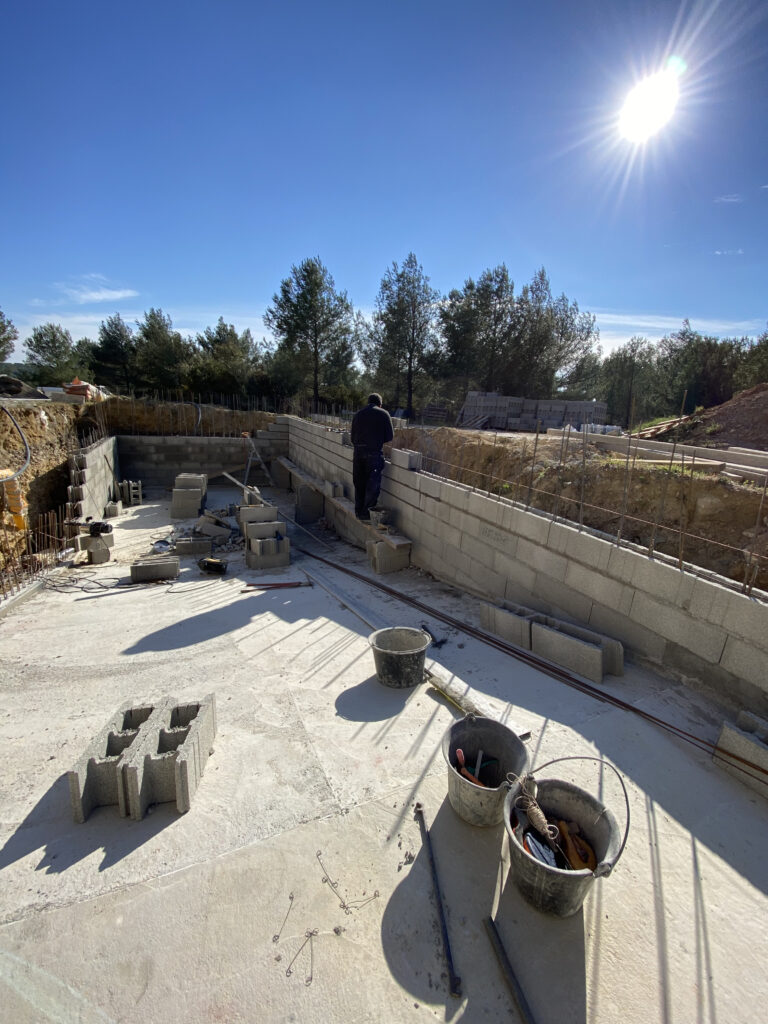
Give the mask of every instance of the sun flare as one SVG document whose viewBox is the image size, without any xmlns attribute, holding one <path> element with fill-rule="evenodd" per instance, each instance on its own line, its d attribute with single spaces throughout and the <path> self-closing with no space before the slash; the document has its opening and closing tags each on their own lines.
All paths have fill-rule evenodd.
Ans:
<svg viewBox="0 0 768 1024">
<path fill-rule="evenodd" d="M 671 118 L 676 108 L 679 97 L 678 77 L 681 72 L 680 67 L 670 63 L 667 68 L 642 80 L 629 93 L 619 116 L 619 132 L 627 140 L 636 144 L 643 143 L 658 132 Z"/>
</svg>

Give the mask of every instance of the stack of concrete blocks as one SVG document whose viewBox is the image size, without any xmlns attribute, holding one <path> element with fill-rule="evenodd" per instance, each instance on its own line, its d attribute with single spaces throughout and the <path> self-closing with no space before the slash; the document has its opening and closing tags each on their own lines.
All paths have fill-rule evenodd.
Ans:
<svg viewBox="0 0 768 1024">
<path fill-rule="evenodd" d="M 199 516 L 205 504 L 205 498 L 207 491 L 207 474 L 180 473 L 176 475 L 172 495 L 170 514 L 171 519 L 184 519 Z"/>
<path fill-rule="evenodd" d="M 81 551 L 87 551 L 89 564 L 100 564 L 108 562 L 111 557 L 110 550 L 115 546 L 115 535 L 113 531 L 109 533 L 103 533 L 98 536 L 92 536 L 88 533 L 81 534 L 76 538 L 75 549 Z"/>
<path fill-rule="evenodd" d="M 236 475 L 243 472 L 246 466 L 252 442 L 266 464 L 282 455 L 288 455 L 287 430 L 287 417 L 280 416 L 263 431 L 257 431 L 256 438 L 228 437 L 119 435 L 116 440 L 119 447 L 122 472 L 126 477 L 142 480 L 145 487 L 172 487 L 176 473 L 186 472 L 205 475 L 210 479 L 226 471 Z"/>
<path fill-rule="evenodd" d="M 768 798 L 768 721 L 750 712 L 742 710 L 737 715 L 735 724 L 723 722 L 712 760 L 740 781 L 763 796 Z"/>
<path fill-rule="evenodd" d="M 180 814 L 188 811 L 209 757 L 216 731 L 215 694 L 209 694 L 201 702 L 182 704 L 174 697 L 167 697 L 158 703 L 139 706 L 125 704 L 112 716 L 68 774 L 72 812 L 75 822 L 83 823 L 95 807 L 117 805 L 121 816 L 140 821 L 150 804 L 174 801 Z"/>
<path fill-rule="evenodd" d="M 122 480 L 119 485 L 122 502 L 125 507 L 136 506 L 142 504 L 142 485 L 141 481 L 127 480 Z"/>
<path fill-rule="evenodd" d="M 552 427 L 559 427 L 566 423 L 580 424 L 584 422 L 604 423 L 607 412 L 607 404 L 603 402 L 525 399 L 521 397 L 505 396 L 494 393 L 469 391 L 465 401 L 462 418 L 465 423 L 479 417 L 485 418 L 487 428 L 530 431 L 536 429 L 539 423 L 542 430 Z"/>
<path fill-rule="evenodd" d="M 159 580 L 174 579 L 179 576 L 180 568 L 180 561 L 178 556 L 162 555 L 156 557 L 137 560 L 131 566 L 131 579 L 133 583 L 148 582 Z"/>
<path fill-rule="evenodd" d="M 630 655 L 678 678 L 715 690 L 720 698 L 768 718 L 768 594 L 754 590 L 749 597 L 712 573 L 708 578 L 658 553 L 649 559 L 646 549 L 629 544 L 616 545 L 615 540 L 510 500 L 474 491 L 471 487 L 390 463 L 383 473 L 381 504 L 395 512 L 398 529 L 411 540 L 410 563 L 489 602 L 509 601 L 620 641 Z M 339 435 L 305 421 L 290 419 L 291 464 L 324 480 L 342 480 L 351 487 L 352 450 L 342 446 Z M 338 517 L 337 532 L 357 545 L 354 516 L 336 511 L 342 499 L 326 499 L 326 518 Z"/>
<path fill-rule="evenodd" d="M 605 674 L 620 676 L 624 673 L 624 651 L 621 642 L 572 623 L 539 613 L 532 609 L 508 601 L 501 607 L 485 602 L 480 602 L 480 621 L 483 628 L 524 650 L 528 650 L 552 662 L 595 682 L 601 682 Z"/>
<path fill-rule="evenodd" d="M 290 564 L 290 540 L 285 535 L 284 524 L 278 520 L 278 508 L 264 504 L 263 506 L 240 506 L 239 513 L 241 530 L 246 540 L 246 566 L 251 569 L 272 569 Z"/>
<path fill-rule="evenodd" d="M 123 508 L 122 500 L 115 501 L 110 501 L 106 503 L 104 511 L 104 518 L 113 518 L 122 514 Z"/>
<path fill-rule="evenodd" d="M 121 498 L 117 482 L 118 470 L 118 446 L 115 438 L 109 438 L 98 442 L 69 456 L 68 463 L 70 483 L 67 489 L 66 515 L 69 520 L 103 519 L 108 504 Z"/>
</svg>

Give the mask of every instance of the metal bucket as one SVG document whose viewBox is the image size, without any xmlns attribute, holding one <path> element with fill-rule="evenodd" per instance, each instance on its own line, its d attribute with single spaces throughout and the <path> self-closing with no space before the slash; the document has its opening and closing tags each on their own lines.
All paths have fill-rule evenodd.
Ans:
<svg viewBox="0 0 768 1024">
<path fill-rule="evenodd" d="M 453 809 L 464 820 L 473 825 L 491 826 L 500 823 L 504 815 L 504 802 L 508 789 L 507 774 L 523 775 L 528 765 L 528 753 L 523 741 L 508 727 L 497 721 L 471 714 L 448 728 L 442 742 L 442 750 L 448 769 L 448 796 Z M 483 761 L 496 758 L 496 764 L 490 764 L 481 771 L 483 786 L 479 786 L 463 776 L 455 766 L 457 762 L 456 751 L 459 747 L 463 750 L 467 768 L 473 775 L 479 753 L 483 751 Z"/>
<path fill-rule="evenodd" d="M 416 686 L 423 680 L 424 674 L 425 653 L 432 639 L 420 629 L 408 627 L 392 627 L 379 630 L 369 636 L 369 642 L 373 651 L 377 677 L 382 684 L 394 688 L 407 688 Z"/>
<path fill-rule="evenodd" d="M 539 780 L 536 800 L 547 816 L 577 823 L 583 836 L 593 849 L 597 860 L 596 869 L 569 870 L 550 867 L 529 854 L 522 846 L 521 824 L 513 829 L 512 818 L 519 787 L 511 788 L 504 803 L 504 821 L 508 837 L 512 876 L 517 887 L 525 899 L 541 912 L 561 917 L 568 917 L 578 912 L 596 879 L 610 874 L 624 849 L 629 831 L 629 803 L 622 777 L 616 772 L 624 790 L 627 816 L 626 830 L 623 835 L 612 812 L 593 796 L 567 781 L 552 779 Z"/>
</svg>

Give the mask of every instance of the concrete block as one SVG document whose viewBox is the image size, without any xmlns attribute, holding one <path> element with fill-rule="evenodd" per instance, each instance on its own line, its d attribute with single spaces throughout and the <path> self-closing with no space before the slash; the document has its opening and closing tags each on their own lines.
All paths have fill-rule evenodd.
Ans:
<svg viewBox="0 0 768 1024">
<path fill-rule="evenodd" d="M 529 616 L 520 615 L 500 607 L 481 602 L 481 622 L 487 621 L 488 625 L 482 626 L 506 641 L 526 650 L 531 650 L 531 621 Z"/>
<path fill-rule="evenodd" d="M 628 584 L 637 590 L 652 595 L 655 599 L 683 609 L 689 607 L 696 581 L 696 577 L 663 560 L 649 558 L 644 554 L 628 549 L 609 545 L 611 550 L 607 572 L 614 579 Z M 586 559 L 582 559 L 588 566 L 593 564 Z"/>
<path fill-rule="evenodd" d="M 180 556 L 210 556 L 212 552 L 212 539 L 180 538 L 175 542 L 175 553 Z"/>
<path fill-rule="evenodd" d="M 727 640 L 734 639 L 728 637 L 724 630 L 710 623 L 699 622 L 683 611 L 668 604 L 657 601 L 641 591 L 637 591 L 631 606 L 631 617 L 641 625 L 675 643 L 693 650 L 704 660 L 717 664 L 721 661 Z M 608 602 L 619 610 L 624 610 L 616 603 Z"/>
<path fill-rule="evenodd" d="M 608 578 L 603 574 L 593 571 L 588 567 L 577 562 L 569 561 L 567 565 L 566 573 L 564 582 L 570 587 L 592 600 L 608 606 L 624 614 L 634 614 L 634 606 L 635 590 L 628 584 Z"/>
<path fill-rule="evenodd" d="M 290 565 L 290 541 L 287 537 L 278 542 L 278 550 L 277 554 L 260 554 L 250 549 L 246 550 L 246 565 L 249 569 L 264 570 Z M 259 541 L 258 544 L 263 544 L 263 541 Z"/>
<path fill-rule="evenodd" d="M 174 579 L 178 577 L 180 569 L 179 556 L 160 556 L 153 559 L 144 559 L 131 564 L 131 582 L 144 582 L 167 579 Z"/>
<path fill-rule="evenodd" d="M 586 620 L 592 628 L 604 634 L 620 640 L 626 648 L 659 665 L 663 665 L 666 657 L 668 644 L 666 639 L 653 631 L 642 626 L 629 616 L 601 604 L 594 602 Z"/>
<path fill-rule="evenodd" d="M 495 498 L 491 498 L 480 492 L 475 491 L 470 493 L 468 501 L 467 512 L 469 515 L 488 523 L 496 525 L 501 524 L 504 507 Z"/>
<path fill-rule="evenodd" d="M 209 519 L 202 517 L 198 521 L 195 527 L 196 531 L 206 536 L 216 539 L 228 539 L 231 535 L 231 529 L 223 526 L 218 525 Z"/>
<path fill-rule="evenodd" d="M 174 801 L 179 812 L 184 813 L 190 809 L 191 802 L 210 754 L 216 732 L 215 696 L 212 692 L 198 703 L 180 704 L 170 700 L 159 711 L 156 727 L 145 733 L 133 751 L 124 768 L 125 792 L 130 815 L 133 820 L 141 820 L 151 804 Z"/>
<path fill-rule="evenodd" d="M 158 722 L 159 710 L 153 705 L 133 706 L 128 702 L 116 712 L 94 738 L 72 769 L 67 773 L 73 817 L 76 823 L 83 823 L 94 808 L 99 806 L 118 805 L 121 816 L 127 816 L 128 808 L 124 786 L 123 769 L 126 762 L 126 754 L 141 735 L 152 731 Z"/>
<path fill-rule="evenodd" d="M 713 756 L 713 762 L 763 796 L 768 797 L 768 766 L 768 721 L 748 712 L 741 711 L 737 717 L 736 724 L 723 722 Z"/>
<path fill-rule="evenodd" d="M 513 506 L 500 501 L 501 515 L 500 526 L 504 530 L 516 535 L 525 537 L 542 545 L 547 545 L 551 520 L 548 516 L 531 511 L 519 506 Z"/>
<path fill-rule="evenodd" d="M 383 542 L 369 541 L 366 546 L 366 551 L 368 555 L 371 567 L 376 574 L 383 574 L 398 571 L 407 567 L 410 563 L 410 545 L 394 549 Z"/>
<path fill-rule="evenodd" d="M 568 560 L 578 561 L 600 572 L 607 572 L 611 554 L 617 550 L 615 545 L 592 535 L 588 532 L 560 522 L 551 522 L 547 537 L 547 546 L 555 552 L 566 556 Z"/>
<path fill-rule="evenodd" d="M 88 563 L 92 565 L 104 564 L 110 561 L 111 555 L 109 548 L 104 546 L 102 547 L 91 547 L 88 551 Z"/>
<path fill-rule="evenodd" d="M 551 551 L 547 548 L 534 543 L 522 536 L 517 543 L 515 556 L 518 561 L 528 565 L 539 573 L 561 582 L 565 580 L 566 572 L 569 564 L 568 559 Z"/>
<path fill-rule="evenodd" d="M 547 614 L 569 618 L 579 622 L 585 623 L 589 622 L 593 606 L 593 602 L 591 598 L 559 581 L 553 579 L 545 574 L 536 573 L 529 597 L 522 597 L 518 599 L 522 603 L 534 605 L 539 604 L 545 608 Z"/>
<path fill-rule="evenodd" d="M 723 669 L 755 685 L 764 693 L 768 692 L 768 677 L 766 677 L 766 655 L 764 650 L 752 644 L 737 637 L 731 635 L 727 637 L 719 663 Z"/>
<path fill-rule="evenodd" d="M 270 522 L 253 522 L 245 523 L 243 529 L 244 535 L 249 541 L 257 539 L 268 538 L 274 538 L 280 533 L 284 532 L 284 525 L 278 521 Z"/>
<path fill-rule="evenodd" d="M 331 480 L 324 480 L 323 490 L 326 497 L 342 497 L 344 494 L 344 489 L 342 484 Z"/>
<path fill-rule="evenodd" d="M 199 489 L 203 495 L 207 492 L 207 485 L 208 479 L 207 474 L 182 473 L 175 476 L 174 489 Z"/>
<path fill-rule="evenodd" d="M 393 466 L 406 470 L 413 471 L 421 470 L 423 458 L 421 453 L 410 450 L 391 448 L 390 461 Z"/>
<path fill-rule="evenodd" d="M 426 474 L 420 473 L 417 478 L 416 482 L 420 493 L 438 501 L 442 501 L 442 482 L 440 478 Z"/>
<path fill-rule="evenodd" d="M 276 460 L 273 460 L 270 466 L 270 472 L 275 486 L 282 489 L 289 490 L 291 486 L 290 469 L 286 466 L 284 458 L 280 458 Z"/>
<path fill-rule="evenodd" d="M 106 533 L 97 537 L 93 537 L 85 533 L 79 537 L 79 550 L 90 550 L 102 548 L 112 548 L 115 544 L 115 533 Z"/>
<path fill-rule="evenodd" d="M 603 658 L 601 649 L 593 644 L 572 637 L 556 629 L 552 629 L 542 623 L 533 621 L 531 625 L 531 648 L 534 653 L 564 667 L 571 671 L 595 682 L 601 682 L 603 677 Z"/>
<path fill-rule="evenodd" d="M 104 511 L 105 518 L 112 518 L 121 515 L 123 511 L 123 505 L 121 500 L 117 501 L 108 501 L 105 506 Z"/>
<path fill-rule="evenodd" d="M 302 483 L 296 490 L 295 521 L 302 524 L 315 522 L 324 515 L 324 495 L 313 487 Z"/>
<path fill-rule="evenodd" d="M 468 486 L 441 480 L 440 500 L 463 512 L 467 509 L 470 495 L 472 492 Z"/>
<path fill-rule="evenodd" d="M 275 506 L 267 505 L 242 505 L 238 507 L 237 517 L 242 527 L 248 523 L 260 523 L 273 521 L 277 520 L 278 514 L 278 510 Z"/>
</svg>

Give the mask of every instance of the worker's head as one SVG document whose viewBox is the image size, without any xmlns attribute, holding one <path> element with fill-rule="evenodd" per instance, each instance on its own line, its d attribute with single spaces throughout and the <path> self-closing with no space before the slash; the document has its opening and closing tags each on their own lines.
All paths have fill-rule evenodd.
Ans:
<svg viewBox="0 0 768 1024">
<path fill-rule="evenodd" d="M 371 405 L 380 407 L 382 404 L 382 399 L 380 395 L 376 393 L 371 393 L 368 398 L 368 404 Z"/>
</svg>

